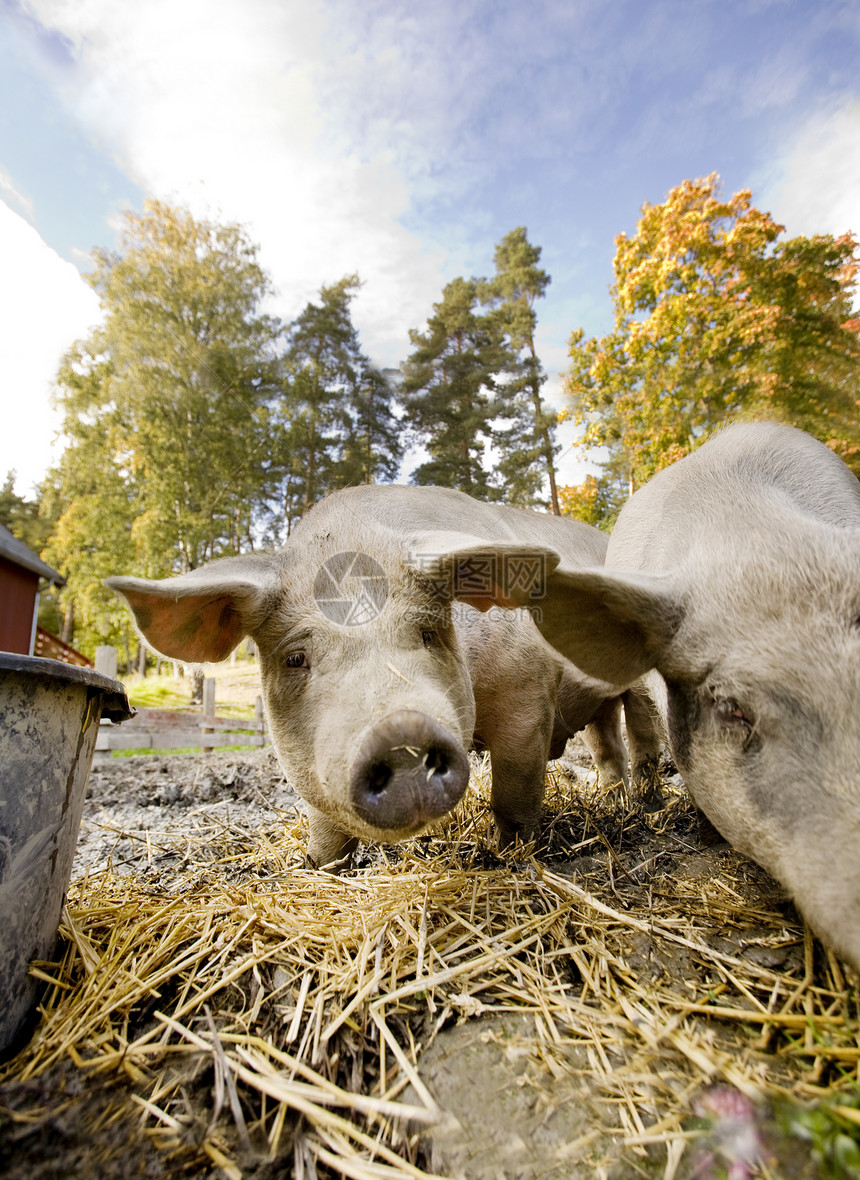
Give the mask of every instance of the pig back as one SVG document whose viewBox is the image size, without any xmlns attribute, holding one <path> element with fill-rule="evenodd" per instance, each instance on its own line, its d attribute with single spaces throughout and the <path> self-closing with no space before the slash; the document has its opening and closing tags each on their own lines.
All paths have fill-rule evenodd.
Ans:
<svg viewBox="0 0 860 1180">
<path fill-rule="evenodd" d="M 546 546 L 558 552 L 564 563 L 577 567 L 603 565 L 608 539 L 600 530 L 575 519 L 478 500 L 458 490 L 433 486 L 415 487 L 400 485 L 362 485 L 333 493 L 317 504 L 294 531 L 294 537 L 306 536 L 309 530 L 322 531 L 336 526 L 339 533 L 346 529 L 353 533 L 358 547 L 362 532 L 369 527 L 379 528 L 395 537 L 404 548 L 420 547 L 423 538 L 430 534 L 470 535 L 488 542 L 513 542 Z"/>
<path fill-rule="evenodd" d="M 807 433 L 772 421 L 733 425 L 718 432 L 699 449 L 652 477 L 624 506 L 612 534 L 606 556 L 607 567 L 659 571 L 675 568 L 695 547 L 708 547 L 729 533 L 738 538 L 757 534 L 772 537 L 792 515 L 839 527 L 860 528 L 860 483 L 838 456 Z"/>
</svg>

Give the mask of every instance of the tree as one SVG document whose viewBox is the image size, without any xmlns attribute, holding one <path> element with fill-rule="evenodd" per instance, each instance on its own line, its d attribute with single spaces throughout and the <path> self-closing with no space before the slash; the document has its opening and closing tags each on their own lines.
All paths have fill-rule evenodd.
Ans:
<svg viewBox="0 0 860 1180">
<path fill-rule="evenodd" d="M 616 490 L 635 487 L 660 468 L 691 451 L 718 422 L 740 415 L 778 417 L 816 433 L 850 461 L 860 462 L 860 425 L 857 420 L 859 323 L 851 318 L 851 301 L 857 270 L 856 241 L 850 234 L 779 240 L 785 229 L 752 205 L 750 191 L 741 191 L 725 202 L 718 196 L 718 179 L 715 174 L 672 189 L 663 205 L 644 204 L 634 237 L 617 236 L 614 269 L 615 328 L 607 337 L 586 339 L 581 329 L 572 334 L 567 385 L 573 418 L 585 427 L 580 445 L 608 447 L 606 477 Z"/>
<path fill-rule="evenodd" d="M 97 250 L 91 283 L 100 296 L 106 321 L 88 343 L 86 363 L 96 370 L 107 357 L 110 370 L 101 370 L 108 384 L 99 394 L 97 413 L 116 414 L 114 431 L 115 457 L 135 487 L 137 567 L 151 576 L 190 569 L 213 557 L 251 546 L 253 513 L 262 496 L 267 438 L 266 403 L 274 388 L 277 323 L 258 309 L 270 287 L 256 260 L 256 250 L 239 225 L 197 221 L 186 211 L 148 200 L 143 215 L 127 212 L 118 253 Z M 68 386 L 61 381 L 57 398 L 73 418 L 88 410 L 68 398 Z"/>
<path fill-rule="evenodd" d="M 558 416 L 543 403 L 541 392 L 546 376 L 536 352 L 536 301 L 543 296 L 551 280 L 549 275 L 537 266 L 542 250 L 529 244 L 525 227 L 519 227 L 506 235 L 496 247 L 494 258 L 496 272 L 494 277 L 480 283 L 480 298 L 488 305 L 509 345 L 510 355 L 508 379 L 498 387 L 507 424 L 496 431 L 495 441 L 501 453 L 497 469 L 510 502 L 527 506 L 540 502 L 544 479 L 548 481 L 550 506 L 555 515 L 560 513 L 556 480 L 555 461 L 559 449 L 552 438 Z"/>
<path fill-rule="evenodd" d="M 374 482 L 378 480 L 391 481 L 396 479 L 403 454 L 401 435 L 401 424 L 394 411 L 395 394 L 384 372 L 364 361 L 358 372 L 349 400 L 349 426 L 341 447 L 341 453 L 335 474 L 336 486 L 341 487 Z"/>
<path fill-rule="evenodd" d="M 44 557 L 69 579 L 60 596 L 67 635 L 74 620 L 74 642 L 87 654 L 104 641 L 129 645 L 131 637 L 125 611 L 101 583 L 103 576 L 120 571 L 156 577 L 193 568 L 210 558 L 252 547 L 255 516 L 267 490 L 267 404 L 275 385 L 278 323 L 258 311 L 269 284 L 241 227 L 195 220 L 187 211 L 148 201 L 143 214 L 127 213 L 117 252 L 96 251 L 91 283 L 101 298 L 104 323 L 68 353 L 58 374 L 55 396 L 69 446 L 44 485 L 41 510 L 55 524 Z"/>
<path fill-rule="evenodd" d="M 479 497 L 498 498 L 483 462 L 486 445 L 493 437 L 492 421 L 498 414 L 494 375 L 504 368 L 506 354 L 499 324 L 477 313 L 478 281 L 457 278 L 445 287 L 424 332 L 410 331 L 413 350 L 403 367 L 402 394 L 408 422 L 417 441 L 423 445 L 430 457 L 413 471 L 412 482 L 453 487 Z"/>
<path fill-rule="evenodd" d="M 349 306 L 361 282 L 354 274 L 321 288 L 318 302 L 310 302 L 286 331 L 282 393 L 276 404 L 274 424 L 279 483 L 277 514 L 286 522 L 286 529 L 324 494 L 336 488 L 396 476 L 402 452 L 398 426 L 393 409 L 393 391 L 382 374 L 374 368 L 361 349 Z"/>
<path fill-rule="evenodd" d="M 613 522 L 621 506 L 614 502 L 611 493 L 611 489 L 607 482 L 589 474 L 581 484 L 560 487 L 558 492 L 561 511 L 561 515 L 575 518 L 593 526 L 608 529 Z"/>
<path fill-rule="evenodd" d="M 37 554 L 41 553 L 50 535 L 51 524 L 39 515 L 39 497 L 33 500 L 28 500 L 15 493 L 16 473 L 13 469 L 7 473 L 5 482 L 0 487 L 0 523 Z"/>
</svg>

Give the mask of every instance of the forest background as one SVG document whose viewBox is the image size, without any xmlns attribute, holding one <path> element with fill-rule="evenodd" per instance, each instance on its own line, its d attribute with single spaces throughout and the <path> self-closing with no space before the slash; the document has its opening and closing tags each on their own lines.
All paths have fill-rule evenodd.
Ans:
<svg viewBox="0 0 860 1180">
<path fill-rule="evenodd" d="M 410 331 L 411 351 L 398 370 L 379 370 L 366 357 L 349 310 L 361 276 L 344 275 L 323 286 L 292 323 L 283 324 L 261 311 L 271 287 L 243 226 L 196 219 L 185 209 L 149 200 L 142 214 L 126 213 L 117 252 L 96 251 L 89 280 L 100 299 L 104 322 L 65 355 L 54 391 L 68 445 L 31 500 L 18 496 L 12 471 L 0 490 L 0 521 L 68 579 L 61 591 L 42 596 L 40 623 L 89 655 L 103 642 L 119 646 L 130 666 L 136 645 L 126 613 L 101 580 L 119 572 L 155 578 L 186 571 L 216 557 L 278 547 L 309 507 L 331 490 L 360 483 L 397 481 L 455 487 L 479 498 L 568 514 L 609 529 L 626 496 L 658 470 L 699 446 L 717 425 L 739 418 L 775 418 L 811 431 L 860 473 L 860 319 L 853 310 L 859 259 L 854 235 L 791 237 L 743 191 L 724 198 L 716 175 L 679 184 L 660 205 L 643 205 L 635 233 L 615 238 L 612 332 L 597 338 L 572 325 L 566 407 L 559 416 L 541 396 L 547 376 L 535 346 L 539 302 L 551 281 L 524 226 L 512 229 L 495 247 L 489 277 L 459 277 L 446 285 L 423 328 Z M 579 429 L 578 443 L 602 472 L 573 487 L 557 487 L 558 418 L 571 417 Z"/>
</svg>

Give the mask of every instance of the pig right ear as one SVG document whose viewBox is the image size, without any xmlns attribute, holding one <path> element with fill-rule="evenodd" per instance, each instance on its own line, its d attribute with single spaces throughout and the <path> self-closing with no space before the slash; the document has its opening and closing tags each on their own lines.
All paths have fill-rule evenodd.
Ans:
<svg viewBox="0 0 860 1180">
<path fill-rule="evenodd" d="M 648 670 L 663 668 L 684 615 L 683 600 L 670 576 L 599 569 L 570 570 L 558 569 L 548 578 L 545 597 L 532 608 L 532 616 L 544 638 L 562 654 L 590 676 L 619 685 L 629 685 Z"/>
<path fill-rule="evenodd" d="M 217 662 L 226 658 L 248 632 L 247 619 L 258 611 L 266 596 L 274 589 L 271 567 L 263 556 L 256 558 L 228 558 L 213 562 L 185 575 L 162 580 L 149 580 L 131 577 L 110 577 L 104 584 L 125 599 L 146 642 L 156 651 L 167 657 L 190 663 Z"/>
</svg>

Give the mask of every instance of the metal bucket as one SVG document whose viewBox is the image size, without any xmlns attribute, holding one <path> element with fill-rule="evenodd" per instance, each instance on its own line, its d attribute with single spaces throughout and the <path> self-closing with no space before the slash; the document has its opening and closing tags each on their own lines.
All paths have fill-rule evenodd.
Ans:
<svg viewBox="0 0 860 1180">
<path fill-rule="evenodd" d="M 122 684 L 99 673 L 53 660 L 0 653 L 0 1054 L 15 1048 L 27 1036 L 40 985 L 28 972 L 32 961 L 52 958 L 61 912 L 70 876 L 93 752 L 101 717 L 119 722 L 133 716 Z"/>
</svg>

